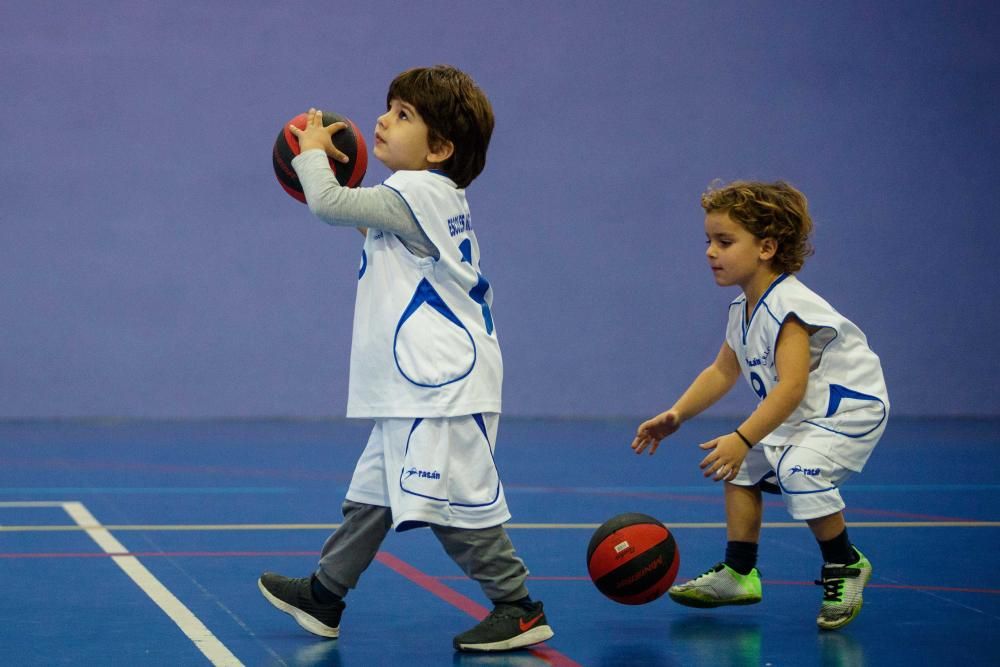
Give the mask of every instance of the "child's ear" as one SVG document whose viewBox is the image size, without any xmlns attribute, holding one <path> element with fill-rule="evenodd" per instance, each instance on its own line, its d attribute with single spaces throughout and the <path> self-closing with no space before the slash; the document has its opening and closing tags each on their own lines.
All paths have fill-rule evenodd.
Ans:
<svg viewBox="0 0 1000 667">
<path fill-rule="evenodd" d="M 432 163 L 441 164 L 448 160 L 454 154 L 454 144 L 450 141 L 444 140 L 431 148 L 431 152 L 427 156 L 427 161 Z"/>
<path fill-rule="evenodd" d="M 762 239 L 760 249 L 760 259 L 764 261 L 771 260 L 776 254 L 778 247 L 777 241 L 772 237 L 769 237 Z"/>
</svg>

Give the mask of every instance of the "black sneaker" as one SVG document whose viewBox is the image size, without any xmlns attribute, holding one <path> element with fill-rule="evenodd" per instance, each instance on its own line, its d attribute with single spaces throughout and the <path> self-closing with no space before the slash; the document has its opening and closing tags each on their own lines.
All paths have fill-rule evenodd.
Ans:
<svg viewBox="0 0 1000 667">
<path fill-rule="evenodd" d="M 301 627 L 314 634 L 330 638 L 337 638 L 339 634 L 339 626 L 342 612 L 347 605 L 342 601 L 326 604 L 317 602 L 312 595 L 311 578 L 290 578 L 266 571 L 258 580 L 258 587 L 266 599 L 278 609 L 291 615 Z"/>
<path fill-rule="evenodd" d="M 462 651 L 504 651 L 523 647 L 546 641 L 554 635 L 544 614 L 542 602 L 536 601 L 525 607 L 513 604 L 503 603 L 497 604 L 489 615 L 475 627 L 455 637 L 453 641 L 454 649 Z"/>
</svg>

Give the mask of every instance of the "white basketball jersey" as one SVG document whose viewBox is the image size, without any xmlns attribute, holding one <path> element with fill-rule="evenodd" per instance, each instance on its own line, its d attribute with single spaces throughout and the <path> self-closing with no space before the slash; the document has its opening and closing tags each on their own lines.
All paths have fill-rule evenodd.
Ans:
<svg viewBox="0 0 1000 667">
<path fill-rule="evenodd" d="M 769 446 L 796 445 L 816 450 L 851 470 L 860 471 L 885 427 L 889 406 L 888 395 L 879 359 L 870 348 L 863 332 L 792 275 L 784 274 L 774 281 L 751 313 L 746 313 L 746 297 L 742 295 L 730 304 L 726 341 L 737 356 L 744 377 L 762 401 L 779 381 L 775 364 L 775 349 L 780 326 L 791 313 L 816 332 L 810 335 L 810 370 L 805 397 L 787 420 L 762 441 Z"/>
<path fill-rule="evenodd" d="M 369 418 L 422 417 L 448 417 L 501 411 L 502 360 L 492 316 L 492 289 L 480 270 L 480 253 L 464 191 L 443 174 L 429 171 L 398 171 L 383 183 L 403 197 L 415 220 L 440 253 L 439 258 L 413 256 L 393 234 L 369 229 L 364 245 L 355 306 L 347 416 Z"/>
</svg>

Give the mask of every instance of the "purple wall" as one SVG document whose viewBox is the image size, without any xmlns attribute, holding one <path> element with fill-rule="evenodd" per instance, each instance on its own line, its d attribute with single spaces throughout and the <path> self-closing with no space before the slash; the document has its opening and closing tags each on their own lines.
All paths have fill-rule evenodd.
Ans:
<svg viewBox="0 0 1000 667">
<path fill-rule="evenodd" d="M 73 416 L 319 416 L 343 414 L 354 287 L 361 240 L 357 232 L 326 228 L 280 190 L 270 170 L 270 147 L 282 123 L 313 104 L 344 113 L 370 132 L 392 76 L 410 66 L 448 62 L 469 70 L 494 101 L 498 122 L 486 171 L 469 190 L 505 355 L 509 415 L 644 415 L 667 405 L 719 348 L 731 291 L 716 287 L 705 264 L 699 194 L 713 178 L 788 178 L 809 195 L 817 225 L 816 252 L 801 277 L 865 330 L 884 363 L 896 414 L 999 415 L 1000 404 L 991 390 L 1000 369 L 985 340 L 1000 327 L 994 264 L 1000 252 L 993 200 L 1000 179 L 997 111 L 1000 107 L 1000 11 L 995 3 L 814 3 L 518 2 L 514 3 L 396 2 L 317 3 L 131 2 L 6 4 L 0 24 L 0 189 L 0 417 Z M 750 390 L 740 387 L 713 411 L 732 415 L 751 407 Z M 364 183 L 375 184 L 388 175 L 376 162 Z"/>
</svg>

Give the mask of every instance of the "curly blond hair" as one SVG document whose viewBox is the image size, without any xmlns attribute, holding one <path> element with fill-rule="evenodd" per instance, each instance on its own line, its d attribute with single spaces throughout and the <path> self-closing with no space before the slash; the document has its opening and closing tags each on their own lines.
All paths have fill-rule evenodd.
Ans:
<svg viewBox="0 0 1000 667">
<path fill-rule="evenodd" d="M 770 183 L 751 181 L 734 181 L 727 185 L 715 180 L 701 196 L 701 205 L 705 212 L 724 212 L 759 239 L 772 238 L 777 242 L 777 250 L 772 262 L 775 268 L 784 273 L 794 273 L 801 269 L 807 256 L 811 255 L 814 251 L 809 239 L 813 227 L 805 195 L 787 182 L 781 181 Z"/>
</svg>

